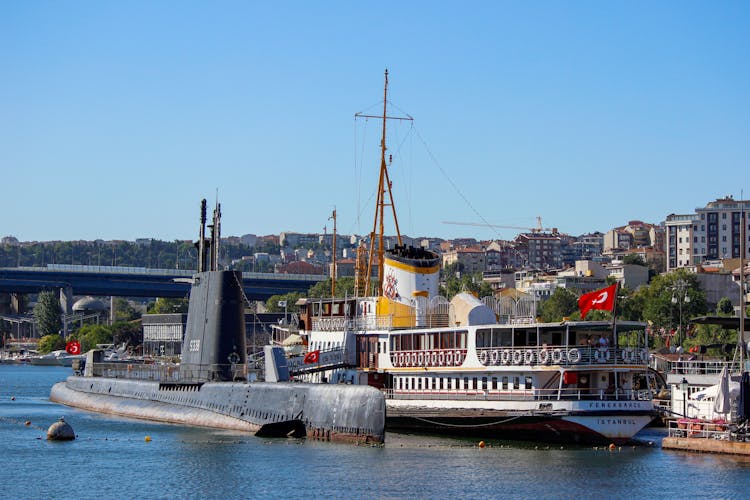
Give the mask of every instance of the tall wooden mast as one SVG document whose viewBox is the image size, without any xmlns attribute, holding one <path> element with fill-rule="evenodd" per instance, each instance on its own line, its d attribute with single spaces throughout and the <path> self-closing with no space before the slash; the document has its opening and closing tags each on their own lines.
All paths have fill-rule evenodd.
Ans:
<svg viewBox="0 0 750 500">
<path fill-rule="evenodd" d="M 384 214 L 386 206 L 391 206 L 398 244 L 402 246 L 402 241 L 393 198 L 386 160 L 386 119 L 412 120 L 411 116 L 403 117 L 391 117 L 387 116 L 388 69 L 385 69 L 385 78 L 382 116 L 371 116 L 358 113 L 355 117 L 382 118 L 381 157 L 377 200 L 372 232 L 370 234 L 370 245 L 365 290 L 369 291 L 374 256 L 377 255 L 378 277 L 378 286 L 377 295 L 382 296 L 384 251 Z M 374 250 L 377 239 L 377 252 Z M 389 198 L 386 202 L 386 192 Z"/>
</svg>

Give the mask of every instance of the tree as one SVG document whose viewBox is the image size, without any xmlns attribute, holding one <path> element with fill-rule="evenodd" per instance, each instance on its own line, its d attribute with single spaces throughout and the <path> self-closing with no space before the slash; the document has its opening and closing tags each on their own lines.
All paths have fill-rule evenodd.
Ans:
<svg viewBox="0 0 750 500">
<path fill-rule="evenodd" d="M 114 302 L 115 314 L 115 321 L 129 321 L 135 319 L 137 319 L 140 315 L 130 303 L 129 301 L 124 298 L 120 297 L 116 297 L 113 302 Z"/>
<path fill-rule="evenodd" d="M 62 310 L 56 293 L 51 290 L 45 290 L 39 293 L 36 305 L 33 312 L 39 333 L 42 336 L 58 334 L 62 327 L 62 322 L 61 318 Z"/>
<path fill-rule="evenodd" d="M 716 314 L 720 316 L 734 316 L 734 307 L 730 299 L 726 297 L 722 297 L 717 304 Z"/>
<path fill-rule="evenodd" d="M 646 267 L 647 265 L 641 256 L 637 254 L 628 254 L 622 260 L 623 264 L 639 265 Z"/>
<path fill-rule="evenodd" d="M 543 322 L 553 322 L 562 321 L 563 317 L 568 317 L 577 311 L 578 305 L 578 297 L 569 289 L 558 287 L 549 298 L 541 304 L 538 313 Z"/>
<path fill-rule="evenodd" d="M 281 312 L 294 313 L 298 312 L 298 307 L 295 305 L 297 301 L 305 295 L 300 292 L 291 292 L 283 295 L 273 295 L 266 301 L 265 305 L 268 312 Z M 280 307 L 279 302 L 286 302 L 286 309 L 282 304 Z"/>
<path fill-rule="evenodd" d="M 184 313 L 188 312 L 189 299 L 185 298 L 157 298 L 156 300 L 148 309 L 148 314 L 161 314 Z"/>
<path fill-rule="evenodd" d="M 65 343 L 61 335 L 55 334 L 45 335 L 41 337 L 38 343 L 38 351 L 43 354 L 45 354 L 55 350 L 59 350 L 65 348 Z"/>
<path fill-rule="evenodd" d="M 109 327 L 102 325 L 85 325 L 79 329 L 76 335 L 81 344 L 81 351 L 85 352 L 96 347 L 97 344 L 108 344 L 112 343 L 113 339 L 111 327 Z"/>
<path fill-rule="evenodd" d="M 642 290 L 644 303 L 643 312 L 643 319 L 650 322 L 656 330 L 663 328 L 669 331 L 677 328 L 680 323 L 684 326 L 688 324 L 690 317 L 706 314 L 707 310 L 705 296 L 695 275 L 679 268 L 677 271 L 664 275 L 657 276 L 651 281 L 650 285 Z M 680 279 L 685 286 L 684 290 L 680 291 L 677 285 Z M 689 297 L 689 301 L 685 302 L 685 297 Z M 685 335 L 680 335 L 683 340 Z"/>
<path fill-rule="evenodd" d="M 354 277 L 346 276 L 345 277 L 341 277 L 336 280 L 336 297 L 353 297 L 355 285 Z M 322 298 L 331 297 L 331 278 L 328 279 L 317 283 L 309 289 L 307 295 L 309 297 Z"/>
<path fill-rule="evenodd" d="M 641 321 L 643 317 L 643 310 L 645 306 L 645 302 L 644 295 L 639 291 L 634 291 L 624 287 L 619 289 L 618 294 L 617 301 L 615 305 L 618 319 L 629 321 Z"/>
<path fill-rule="evenodd" d="M 140 321 L 132 321 L 128 322 L 120 322 L 116 323 L 111 326 L 112 337 L 113 343 L 118 344 L 126 343 L 127 345 L 134 346 L 142 345 L 143 340 L 143 334 Z"/>
</svg>

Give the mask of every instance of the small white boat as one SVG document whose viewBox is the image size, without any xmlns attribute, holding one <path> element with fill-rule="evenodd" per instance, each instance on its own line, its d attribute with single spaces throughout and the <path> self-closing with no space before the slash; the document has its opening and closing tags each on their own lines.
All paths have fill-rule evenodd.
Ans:
<svg viewBox="0 0 750 500">
<path fill-rule="evenodd" d="M 44 355 L 34 357 L 30 358 L 30 364 L 40 366 L 63 366 L 70 367 L 75 359 L 84 359 L 84 355 L 72 355 L 63 350 L 56 350 Z"/>
</svg>

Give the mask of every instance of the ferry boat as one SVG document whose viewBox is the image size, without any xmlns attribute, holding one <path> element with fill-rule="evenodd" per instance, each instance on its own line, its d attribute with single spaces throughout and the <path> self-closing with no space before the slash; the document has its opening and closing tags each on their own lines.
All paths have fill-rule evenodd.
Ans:
<svg viewBox="0 0 750 500">
<path fill-rule="evenodd" d="M 308 381 L 369 385 L 379 388 L 386 396 L 386 429 L 484 437 L 583 443 L 626 443 L 657 415 L 652 402 L 645 323 L 617 322 L 613 333 L 612 322 L 588 321 L 498 323 L 491 307 L 468 294 L 460 294 L 449 303 L 431 292 L 422 300 L 396 300 L 385 297 L 313 299 L 300 299 L 300 333 L 308 342 L 308 364 L 301 356 L 289 358 L 290 371 Z M 403 281 L 399 283 L 399 295 L 408 297 Z M 317 370 L 327 365 L 331 369 L 305 374 L 305 369 Z M 394 254 L 389 252 L 386 269 Z"/>
<path fill-rule="evenodd" d="M 299 333 L 308 344 L 307 355 L 288 357 L 290 374 L 305 381 L 367 385 L 379 388 L 386 396 L 386 429 L 472 436 L 583 443 L 626 443 L 657 415 L 652 402 L 649 381 L 646 324 L 633 322 L 565 321 L 558 323 L 537 323 L 532 316 L 524 320 L 505 316 L 491 300 L 483 301 L 463 292 L 449 302 L 439 295 L 439 256 L 427 249 L 402 246 L 397 220 L 395 224 L 399 244 L 389 250 L 384 250 L 383 221 L 384 206 L 394 207 L 385 159 L 386 100 L 384 96 L 382 149 L 378 199 L 366 271 L 360 272 L 356 282 L 364 281 L 353 297 L 299 300 Z M 369 279 L 376 264 L 378 273 L 377 292 L 370 296 L 359 297 L 359 290 L 370 290 Z M 388 71 L 384 93 L 387 97 Z"/>
</svg>

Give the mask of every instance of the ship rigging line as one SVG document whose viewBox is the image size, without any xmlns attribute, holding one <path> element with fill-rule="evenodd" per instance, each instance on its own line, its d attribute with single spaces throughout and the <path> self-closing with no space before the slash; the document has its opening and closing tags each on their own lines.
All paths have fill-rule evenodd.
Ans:
<svg viewBox="0 0 750 500">
<path fill-rule="evenodd" d="M 520 416 L 515 416 L 504 420 L 492 422 L 484 424 L 452 424 L 433 421 L 420 417 L 412 417 L 417 420 L 418 420 L 435 425 L 441 426 L 461 428 L 485 427 L 498 424 L 502 424 L 522 417 Z"/>
<path fill-rule="evenodd" d="M 493 229 L 491 224 L 487 220 L 471 203 L 469 200 L 458 187 L 454 181 L 449 177 L 447 173 L 440 164 L 419 132 L 415 127 L 414 129 L 415 133 L 421 142 L 429 156 L 433 162 L 448 182 L 467 205 L 484 223 L 484 224 Z M 495 233 L 498 239 L 502 239 L 500 233 L 495 230 Z"/>
<path fill-rule="evenodd" d="M 374 189 L 364 204 L 361 201 L 361 192 L 362 174 L 364 170 L 365 152 L 365 139 L 367 131 L 367 125 L 371 117 L 360 113 L 355 114 L 355 148 L 355 180 L 357 188 L 357 211 L 355 221 L 348 227 L 352 228 L 349 232 L 353 232 L 353 227 L 356 226 L 356 231 L 361 233 L 360 226 L 360 219 L 363 214 L 371 205 L 371 201 L 377 194 L 377 189 Z M 391 157 L 398 159 L 403 157 L 401 153 L 404 145 L 416 130 L 414 126 L 414 122 L 408 113 L 403 113 L 408 117 L 411 124 L 409 129 L 393 150 Z M 363 119 L 365 123 L 362 133 L 361 152 L 358 160 L 357 155 L 358 144 L 360 140 L 356 125 L 358 117 Z M 388 99 L 388 104 L 402 111 Z M 400 121 L 405 119 L 395 118 Z"/>
</svg>

